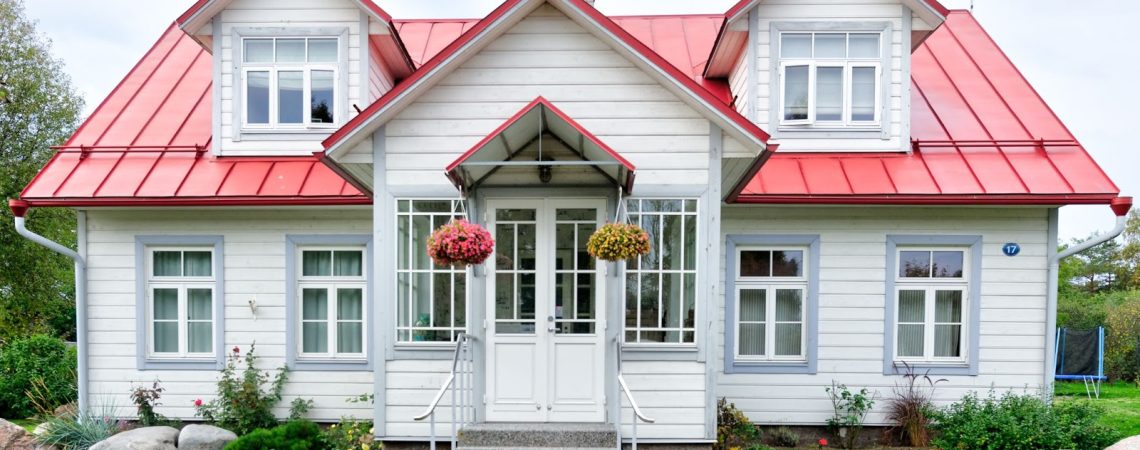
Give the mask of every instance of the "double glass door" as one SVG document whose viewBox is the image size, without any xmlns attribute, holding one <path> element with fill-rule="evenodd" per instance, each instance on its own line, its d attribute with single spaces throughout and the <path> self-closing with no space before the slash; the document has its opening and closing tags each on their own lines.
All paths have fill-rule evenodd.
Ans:
<svg viewBox="0 0 1140 450">
<path fill-rule="evenodd" d="M 604 278 L 601 265 L 587 254 L 586 244 L 590 236 L 604 221 L 605 199 L 505 199 L 487 201 L 488 223 L 496 241 L 495 253 L 488 265 L 487 284 L 487 417 L 488 421 L 574 422 L 600 422 L 604 420 Z"/>
</svg>

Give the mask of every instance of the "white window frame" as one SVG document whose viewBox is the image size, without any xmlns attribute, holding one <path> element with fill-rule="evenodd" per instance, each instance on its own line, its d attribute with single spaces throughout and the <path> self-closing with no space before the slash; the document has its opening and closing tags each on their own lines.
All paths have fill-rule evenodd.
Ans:
<svg viewBox="0 0 1140 450">
<path fill-rule="evenodd" d="M 217 291 L 216 254 L 212 246 L 145 246 L 146 258 L 146 295 L 145 316 L 147 343 L 147 358 L 152 359 L 214 359 L 219 345 L 216 338 L 216 329 L 218 322 L 216 303 L 219 297 Z M 154 291 L 158 289 L 176 289 L 178 293 L 178 352 L 156 352 L 155 345 Z M 212 347 L 206 352 L 192 352 L 188 351 L 189 343 L 188 289 L 208 289 L 211 293 L 211 305 L 210 334 Z M 154 276 L 154 256 L 155 252 L 208 252 L 210 256 L 211 277 L 161 276 Z"/>
<path fill-rule="evenodd" d="M 885 101 L 882 90 L 882 43 L 887 37 L 882 31 L 865 31 L 852 30 L 848 31 L 781 31 L 777 34 L 778 46 L 780 53 L 778 61 L 780 84 L 778 116 L 780 126 L 814 126 L 826 128 L 879 129 L 882 125 L 882 109 Z M 814 58 L 815 34 L 839 34 L 879 34 L 879 58 Z M 818 67 L 843 67 L 843 104 L 840 121 L 817 121 L 816 107 L 817 93 L 817 71 Z M 875 68 L 874 121 L 852 121 L 853 89 L 853 73 L 855 68 Z M 794 66 L 808 66 L 808 117 L 804 119 L 785 119 L 786 101 L 787 68 Z M 813 58 L 784 58 L 782 41 L 785 34 L 811 34 Z M 847 44 L 849 54 L 850 41 L 848 37 Z"/>
<path fill-rule="evenodd" d="M 341 95 L 340 77 L 345 75 L 340 72 L 341 61 L 347 56 L 342 54 L 340 37 L 331 35 L 303 36 L 283 36 L 243 36 L 237 44 L 241 46 L 240 77 L 242 101 L 241 116 L 242 130 L 331 130 L 339 127 L 344 121 L 340 113 L 340 103 L 348 100 Z M 308 53 L 308 39 L 333 39 L 337 41 L 337 62 L 245 62 L 245 41 L 250 40 L 273 40 L 273 54 L 276 59 L 276 42 L 280 39 L 301 39 L 306 41 L 306 60 Z M 279 112 L 278 73 L 282 71 L 289 72 L 300 71 L 303 75 L 303 101 L 302 124 L 279 124 Z M 333 123 L 313 123 L 311 117 L 311 75 L 313 71 L 331 71 L 333 75 L 333 93 L 334 103 L 332 111 L 334 119 Z M 269 89 L 268 124 L 250 123 L 248 116 L 250 106 L 249 97 L 248 76 L 249 72 L 269 72 Z"/>
<path fill-rule="evenodd" d="M 466 212 L 461 204 L 464 200 L 453 198 L 417 198 L 405 197 L 394 199 L 393 213 L 397 221 L 392 230 L 396 240 L 393 269 L 395 282 L 392 288 L 392 295 L 396 300 L 392 322 L 394 333 L 393 339 L 397 346 L 444 346 L 453 347 L 454 337 L 458 332 L 467 332 L 469 323 L 472 273 L 465 268 L 452 267 L 446 268 L 436 268 L 433 263 L 426 269 L 415 269 L 413 262 L 415 257 L 411 250 L 426 252 L 426 246 L 414 244 L 412 235 L 400 236 L 400 221 L 407 220 L 414 221 L 413 216 L 443 217 L 451 216 L 467 218 Z M 414 282 L 416 273 L 428 273 L 430 280 L 436 274 L 444 273 L 451 275 L 451 326 L 431 326 L 430 323 L 435 321 L 434 308 L 430 311 L 428 327 L 415 326 L 415 317 L 408 317 L 408 325 L 404 326 L 400 325 L 401 302 L 405 302 L 405 311 L 411 315 L 415 291 L 408 289 L 408 298 L 400 298 L 399 276 L 405 273 Z M 436 212 L 415 212 L 415 202 L 449 202 L 451 209 L 450 213 Z M 464 275 L 463 322 L 459 322 L 455 305 L 455 288 L 459 285 L 455 275 Z M 453 338 L 447 341 L 416 341 L 415 336 L 418 331 L 438 332 L 446 330 Z M 404 267 L 399 260 L 400 240 L 407 241 L 410 259 Z M 429 283 L 429 297 L 434 303 L 435 289 L 434 283 Z M 408 211 L 400 211 L 400 205 L 404 202 L 409 202 Z M 437 225 L 433 223 L 432 232 L 445 222 Z M 402 338 L 401 333 L 406 333 L 407 339 Z M 409 232 L 413 229 L 409 223 Z"/>
<path fill-rule="evenodd" d="M 970 292 L 975 281 L 969 278 L 971 260 L 970 247 L 950 246 L 945 247 L 933 246 L 900 246 L 895 249 L 894 286 L 893 298 L 895 310 L 893 320 L 895 342 L 893 360 L 897 362 L 918 363 L 939 363 L 960 365 L 970 362 L 970 334 L 973 330 L 969 329 L 971 317 Z M 961 314 L 960 322 L 953 322 L 960 325 L 959 340 L 960 355 L 956 357 L 934 357 L 936 321 L 935 317 L 936 297 L 937 291 L 961 291 Z M 903 277 L 899 274 L 899 267 L 902 263 L 902 252 L 929 252 L 950 251 L 962 253 L 962 278 L 943 278 L 929 277 L 925 278 Z M 923 356 L 919 357 L 907 356 L 900 356 L 898 342 L 901 324 L 900 291 L 924 291 Z M 917 322 L 908 322 L 905 324 L 917 324 Z M 941 324 L 951 324 L 952 322 L 944 322 Z"/>
<path fill-rule="evenodd" d="M 297 245 L 295 258 L 296 282 L 296 329 L 295 342 L 298 361 L 313 360 L 366 360 L 368 353 L 369 302 L 368 277 L 370 268 L 368 264 L 368 248 L 363 245 Z M 323 322 L 327 324 L 327 351 L 323 353 L 304 352 L 304 312 L 303 303 L 305 289 L 325 289 L 327 293 L 327 309 L 326 318 Z M 307 276 L 303 275 L 304 259 L 304 252 L 348 252 L 357 251 L 361 252 L 361 276 Z M 339 301 L 338 289 L 361 289 L 361 321 L 339 321 L 336 316 Z M 337 324 L 343 322 L 360 322 L 362 350 L 358 353 L 341 353 L 336 350 L 338 328 Z M 335 266 L 335 255 L 331 263 Z"/>
<path fill-rule="evenodd" d="M 702 278 L 700 274 L 702 267 L 700 249 L 703 242 L 701 238 L 702 229 L 700 217 L 701 199 L 692 197 L 639 197 L 625 199 L 626 202 L 639 202 L 638 211 L 627 212 L 627 217 L 648 215 L 667 216 L 680 216 L 682 220 L 682 241 L 687 237 L 683 222 L 685 217 L 693 217 L 696 227 L 693 247 L 697 253 L 694 258 L 694 267 L 690 269 L 662 269 L 664 261 L 659 261 L 657 269 L 631 269 L 627 263 L 622 264 L 625 270 L 621 278 L 622 318 L 622 345 L 640 347 L 696 347 L 701 338 L 698 333 L 701 316 L 701 288 Z M 635 320 L 635 327 L 631 328 L 626 325 L 627 319 L 625 315 L 628 291 L 628 278 L 629 274 L 657 274 L 660 280 L 667 274 L 680 274 L 683 295 L 684 275 L 694 276 L 694 318 L 692 327 L 686 327 L 684 315 L 681 319 L 681 324 L 679 328 L 663 327 L 642 327 L 639 320 Z M 640 202 L 646 201 L 681 201 L 682 208 L 680 212 L 645 212 Z M 678 332 L 680 340 L 667 342 L 641 341 L 641 333 L 646 331 L 655 332 Z M 663 314 L 665 301 L 662 290 L 658 288 L 658 315 Z M 640 314 L 642 300 L 639 288 L 637 303 Z M 685 333 L 692 333 L 693 341 L 685 342 Z M 693 210 L 689 212 L 685 206 L 686 202 L 693 202 Z M 686 258 L 683 242 L 681 259 L 683 265 Z M 634 333 L 635 339 L 630 342 L 627 335 L 630 331 Z M 683 296 L 681 302 L 683 308 L 686 300 Z M 657 252 L 658 256 L 663 258 L 663 253 Z"/>
<path fill-rule="evenodd" d="M 810 249 L 805 246 L 769 246 L 741 245 L 735 249 L 736 273 L 732 274 L 735 278 L 735 323 L 730 326 L 735 327 L 733 347 L 735 360 L 749 362 L 799 362 L 806 361 L 807 353 L 807 329 L 809 270 Z M 740 350 L 741 335 L 740 328 L 741 323 L 761 323 L 752 321 L 741 321 L 741 295 L 742 290 L 765 290 L 765 346 L 763 355 L 741 355 Z M 801 251 L 803 256 L 800 276 L 745 276 L 741 274 L 741 253 L 752 251 Z M 800 355 L 775 355 L 775 328 L 776 323 L 800 323 Z M 776 290 L 793 290 L 800 290 L 801 317 L 799 322 L 776 322 Z"/>
</svg>

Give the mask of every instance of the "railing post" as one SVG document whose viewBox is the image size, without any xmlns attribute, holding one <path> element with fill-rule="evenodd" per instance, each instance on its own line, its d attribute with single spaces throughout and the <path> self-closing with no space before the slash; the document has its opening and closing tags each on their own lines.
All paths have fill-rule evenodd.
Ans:
<svg viewBox="0 0 1140 450">
<path fill-rule="evenodd" d="M 432 413 L 430 417 L 430 450 L 436 450 L 436 443 L 435 424 L 436 422 L 434 413 Z"/>
</svg>

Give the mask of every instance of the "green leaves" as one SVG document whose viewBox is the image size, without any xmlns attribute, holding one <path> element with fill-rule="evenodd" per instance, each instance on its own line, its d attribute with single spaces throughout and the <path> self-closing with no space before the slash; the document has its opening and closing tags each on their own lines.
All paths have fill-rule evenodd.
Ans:
<svg viewBox="0 0 1140 450">
<path fill-rule="evenodd" d="M 24 187 L 53 154 L 51 146 L 63 144 L 77 126 L 83 103 L 63 70 L 62 62 L 51 57 L 48 40 L 34 30 L 33 22 L 25 16 L 21 0 L 0 0 L 0 200 L 17 198 Z M 12 227 L 13 217 L 5 206 L 0 211 L 0 272 L 0 345 L 16 337 L 39 333 L 49 333 L 65 338 L 74 338 L 74 285 L 71 261 L 17 235 Z M 75 213 L 69 209 L 34 209 L 28 216 L 29 229 L 66 246 L 75 246 Z"/>
</svg>

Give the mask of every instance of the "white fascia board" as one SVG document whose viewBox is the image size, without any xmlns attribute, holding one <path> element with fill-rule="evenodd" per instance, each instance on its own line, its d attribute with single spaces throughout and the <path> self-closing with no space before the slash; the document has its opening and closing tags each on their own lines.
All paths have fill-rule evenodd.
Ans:
<svg viewBox="0 0 1140 450">
<path fill-rule="evenodd" d="M 377 127 L 381 126 L 421 96 L 424 90 L 434 86 L 439 79 L 455 70 L 460 65 L 505 31 L 523 18 L 526 14 L 518 14 L 521 10 L 529 14 L 546 0 L 532 0 L 521 2 L 513 9 L 505 13 L 478 35 L 416 81 L 363 123 L 358 126 L 348 135 L 331 147 L 325 150 L 326 156 L 335 162 L 346 152 L 355 147 L 361 140 L 370 136 Z"/>
<path fill-rule="evenodd" d="M 576 8 L 566 4 L 564 0 L 550 0 L 549 2 L 581 26 L 592 32 L 596 36 L 605 36 L 605 40 L 610 41 L 615 49 L 623 54 L 658 82 L 687 104 L 695 109 L 722 129 L 741 142 L 749 142 L 755 144 L 761 151 L 767 148 L 767 144 L 740 127 L 736 122 L 724 116 L 717 108 L 706 101 L 698 94 L 689 89 L 653 62 L 649 61 L 626 43 Z"/>
</svg>

